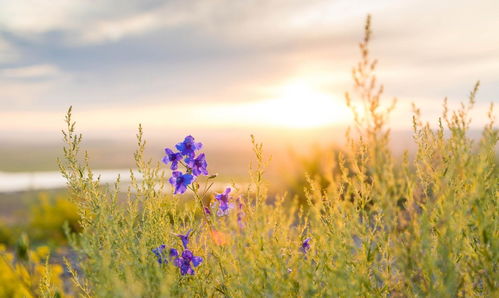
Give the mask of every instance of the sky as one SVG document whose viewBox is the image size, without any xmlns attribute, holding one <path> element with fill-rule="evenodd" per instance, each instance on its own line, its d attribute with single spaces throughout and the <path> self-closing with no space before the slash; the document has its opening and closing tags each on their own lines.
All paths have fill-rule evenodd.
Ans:
<svg viewBox="0 0 499 298">
<path fill-rule="evenodd" d="M 144 0 L 49 0 L 0 0 L 0 139 L 59 139 L 65 111 L 72 105 L 80 130 L 94 137 L 134 135 L 138 123 L 157 135 L 196 131 L 278 129 L 296 131 L 351 124 L 352 117 L 344 103 L 343 92 L 352 90 L 351 69 L 359 59 L 358 43 L 363 35 L 363 24 L 368 13 L 372 14 L 373 36 L 370 53 L 379 60 L 378 78 L 385 86 L 385 100 L 398 97 L 398 107 L 390 120 L 394 129 L 408 129 L 411 125 L 410 103 L 418 105 L 426 119 L 436 119 L 441 111 L 443 97 L 447 96 L 452 107 L 465 100 L 477 79 L 482 82 L 471 126 L 478 128 L 484 126 L 489 103 L 499 101 L 499 0 L 464 1 L 388 0 L 269 0 L 265 1 L 213 0 L 176 0 L 166 1 Z"/>
</svg>

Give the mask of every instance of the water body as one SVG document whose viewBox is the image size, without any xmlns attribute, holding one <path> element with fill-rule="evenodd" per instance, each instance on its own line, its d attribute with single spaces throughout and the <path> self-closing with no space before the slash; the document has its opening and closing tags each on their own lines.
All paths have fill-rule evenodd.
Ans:
<svg viewBox="0 0 499 298">
<path fill-rule="evenodd" d="M 20 192 L 25 191 L 42 190 L 64 188 L 66 187 L 66 181 L 59 171 L 48 171 L 46 172 L 18 172 L 14 173 L 6 172 L 0 172 L 0 193 Z M 130 171 L 127 169 L 116 169 L 114 170 L 98 170 L 94 171 L 94 176 L 96 177 L 100 175 L 102 184 L 113 183 L 119 174 L 121 182 L 130 182 Z M 140 176 L 134 173 L 139 180 Z"/>
</svg>

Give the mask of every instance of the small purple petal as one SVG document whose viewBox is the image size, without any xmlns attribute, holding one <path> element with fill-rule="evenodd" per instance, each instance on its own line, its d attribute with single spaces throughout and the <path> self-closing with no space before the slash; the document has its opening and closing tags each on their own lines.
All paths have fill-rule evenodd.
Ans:
<svg viewBox="0 0 499 298">
<path fill-rule="evenodd" d="M 181 177 L 183 178 L 183 182 L 182 183 L 186 186 L 190 184 L 194 179 L 195 178 L 191 175 L 189 174 L 185 174 Z"/>
<path fill-rule="evenodd" d="M 311 238 L 306 238 L 303 242 L 300 248 L 300 249 L 303 253 L 307 253 L 308 249 L 309 251 L 311 247 L 309 241 L 310 243 Z"/>
<path fill-rule="evenodd" d="M 192 262 L 194 266 L 195 267 L 199 266 L 202 263 L 203 259 L 203 258 L 198 256 L 194 256 L 192 259 Z"/>
<path fill-rule="evenodd" d="M 187 249 L 182 252 L 182 257 L 186 262 L 190 262 L 194 256 L 193 257 L 193 253 L 189 250 Z"/>
<path fill-rule="evenodd" d="M 166 246 L 164 245 L 165 244 L 161 245 L 156 248 L 152 249 L 152 252 L 156 255 L 157 259 L 158 264 L 167 263 L 167 261 L 164 257 L 163 252 L 165 250 Z"/>
<path fill-rule="evenodd" d="M 181 194 L 185 193 L 185 192 L 187 189 L 185 185 L 181 184 L 177 184 L 175 189 L 174 194 Z"/>
<path fill-rule="evenodd" d="M 180 257 L 176 257 L 178 258 L 175 258 L 173 263 L 174 263 L 175 266 L 180 268 L 182 266 L 183 262 L 182 258 Z"/>
<path fill-rule="evenodd" d="M 177 144 L 176 143 L 176 148 L 179 150 L 182 155 L 192 158 L 194 158 L 196 149 L 197 150 L 199 150 L 203 147 L 201 143 L 195 143 L 193 137 L 189 135 L 190 136 L 185 137 L 184 141 Z"/>
<path fill-rule="evenodd" d="M 177 249 L 171 248 L 169 254 L 170 258 L 174 257 L 178 257 L 179 255 L 178 251 L 176 250 Z"/>
<path fill-rule="evenodd" d="M 181 234 L 176 234 L 176 236 L 180 238 L 182 242 L 184 248 L 187 249 L 187 248 L 189 241 L 190 234 L 192 231 L 192 229 L 190 229 L 185 235 Z"/>
</svg>

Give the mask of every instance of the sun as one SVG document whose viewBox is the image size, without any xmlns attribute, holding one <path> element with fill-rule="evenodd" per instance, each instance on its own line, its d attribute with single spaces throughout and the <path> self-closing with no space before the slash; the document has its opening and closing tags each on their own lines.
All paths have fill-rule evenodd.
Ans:
<svg viewBox="0 0 499 298">
<path fill-rule="evenodd" d="M 205 125 L 238 127 L 236 126 L 251 127 L 305 129 L 317 128 L 339 124 L 345 124 L 352 120 L 351 114 L 343 100 L 321 88 L 322 84 L 318 83 L 308 77 L 300 79 L 295 79 L 260 90 L 260 99 L 251 101 L 215 104 L 201 104 L 194 107 L 190 106 L 168 107 L 170 122 L 184 123 L 184 119 L 190 119 L 189 124 L 197 123 Z M 164 110 L 156 109 L 156 113 L 164 113 Z M 175 115 L 180 115 L 178 119 L 171 121 Z"/>
<path fill-rule="evenodd" d="M 299 128 L 312 128 L 347 122 L 349 114 L 345 105 L 334 96 L 321 91 L 310 84 L 298 81 L 286 84 L 275 89 L 275 94 L 272 98 L 253 103 L 247 108 L 252 111 L 255 121 L 262 124 L 282 127 Z"/>
</svg>

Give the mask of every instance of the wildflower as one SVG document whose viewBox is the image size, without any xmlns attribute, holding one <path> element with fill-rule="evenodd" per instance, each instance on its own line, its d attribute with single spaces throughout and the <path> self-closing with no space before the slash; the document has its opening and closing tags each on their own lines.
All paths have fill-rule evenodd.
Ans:
<svg viewBox="0 0 499 298">
<path fill-rule="evenodd" d="M 186 275 L 187 274 L 192 275 L 196 274 L 192 266 L 197 267 L 202 263 L 203 259 L 203 258 L 198 256 L 194 256 L 192 252 L 190 250 L 186 249 L 185 249 L 180 257 L 177 257 L 174 261 L 174 265 L 179 268 L 182 275 Z"/>
<path fill-rule="evenodd" d="M 194 137 L 190 136 L 185 137 L 184 141 L 177 144 L 176 147 L 181 153 L 183 155 L 192 158 L 194 158 L 196 150 L 200 150 L 202 147 L 202 143 L 198 142 L 198 143 L 194 142 Z"/>
<path fill-rule="evenodd" d="M 189 157 L 185 159 L 185 163 L 186 162 L 188 167 L 192 170 L 192 172 L 195 176 L 204 175 L 208 175 L 207 166 L 207 164 L 204 153 L 203 153 L 198 156 L 199 157 L 193 158 Z"/>
<path fill-rule="evenodd" d="M 226 188 L 225 192 L 220 194 L 218 194 L 214 197 L 219 201 L 219 208 L 216 215 L 221 216 L 228 215 L 229 211 L 233 208 L 233 204 L 228 202 L 230 198 L 229 193 L 231 192 L 231 188 Z"/>
<path fill-rule="evenodd" d="M 300 251 L 304 252 L 302 253 L 307 253 L 308 249 L 309 251 L 311 247 L 309 241 L 310 243 L 311 238 L 306 238 L 302 243 L 301 248 L 300 246 Z"/>
<path fill-rule="evenodd" d="M 176 170 L 178 167 L 178 162 L 182 160 L 182 154 L 179 152 L 174 152 L 170 149 L 169 148 L 165 148 L 165 154 L 167 155 L 162 158 L 163 163 L 167 164 L 171 162 L 171 170 Z"/>
<path fill-rule="evenodd" d="M 159 264 L 168 263 L 168 261 L 164 253 L 166 246 L 163 244 L 156 248 L 152 249 L 152 251 L 156 256 Z M 176 249 L 172 248 L 169 251 L 169 258 L 178 257 L 178 252 Z"/>
<path fill-rule="evenodd" d="M 238 211 L 237 216 L 237 220 L 238 224 L 241 229 L 244 228 L 244 224 L 243 220 L 242 220 L 245 215 L 244 211 L 243 210 L 244 205 L 241 201 L 241 197 L 237 198 L 236 203 Z"/>
<path fill-rule="evenodd" d="M 175 188 L 174 194 L 178 194 L 178 193 L 182 194 L 187 190 L 187 186 L 193 181 L 194 177 L 190 174 L 183 174 L 182 172 L 178 171 L 174 171 L 173 173 L 172 171 L 172 176 L 169 180 L 169 181 Z"/>
<path fill-rule="evenodd" d="M 191 234 L 192 230 L 191 228 L 185 235 L 181 234 L 174 234 L 181 239 L 182 243 L 184 248 L 187 249 L 187 246 L 189 242 L 190 232 Z"/>
<path fill-rule="evenodd" d="M 208 207 L 204 207 L 204 211 L 207 215 L 211 215 L 211 211 Z"/>
<path fill-rule="evenodd" d="M 159 264 L 166 263 L 166 260 L 164 259 L 163 252 L 165 250 L 166 246 L 163 244 L 158 247 L 153 249 L 152 248 L 152 252 L 156 255 L 157 259 L 157 260 Z"/>
</svg>

